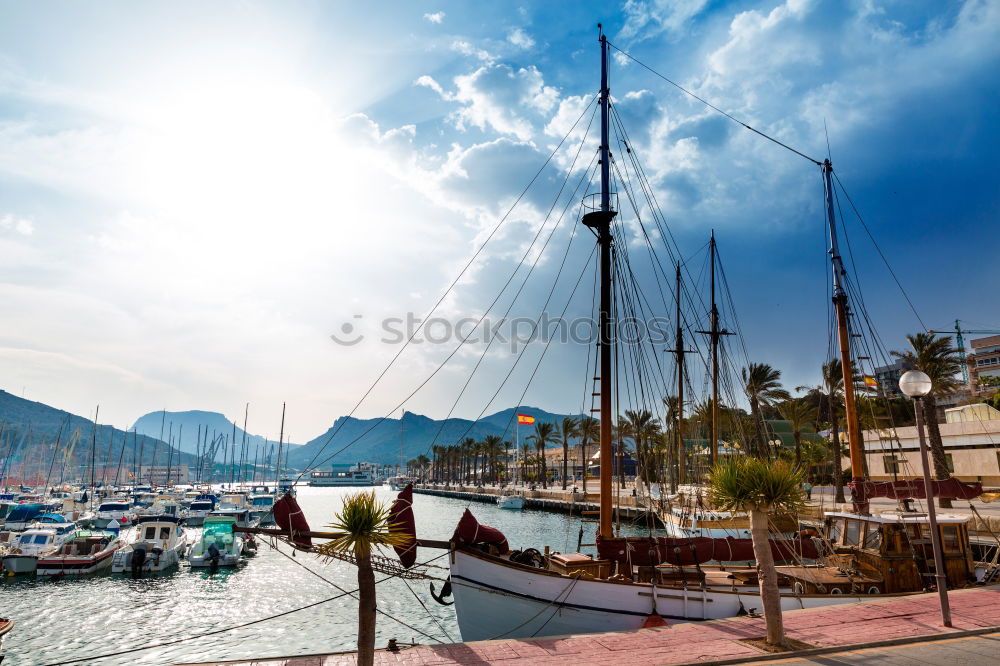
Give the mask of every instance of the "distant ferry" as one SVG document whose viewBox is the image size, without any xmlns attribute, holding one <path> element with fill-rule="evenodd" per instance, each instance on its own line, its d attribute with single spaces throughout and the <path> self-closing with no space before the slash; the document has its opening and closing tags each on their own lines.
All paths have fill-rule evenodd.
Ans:
<svg viewBox="0 0 1000 666">
<path fill-rule="evenodd" d="M 315 487 L 325 487 L 338 486 L 342 487 L 359 486 L 372 486 L 382 484 L 375 480 L 371 470 L 362 470 L 343 472 L 324 471 L 314 472 L 310 474 L 309 485 Z"/>
</svg>

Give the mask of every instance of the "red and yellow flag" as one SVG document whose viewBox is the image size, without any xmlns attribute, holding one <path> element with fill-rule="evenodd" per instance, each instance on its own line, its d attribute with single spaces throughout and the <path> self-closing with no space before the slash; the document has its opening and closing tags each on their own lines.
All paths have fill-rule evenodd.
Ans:
<svg viewBox="0 0 1000 666">
<path fill-rule="evenodd" d="M 524 414 L 517 414 L 517 420 L 519 425 L 529 425 L 535 423 L 535 418 L 532 416 Z"/>
<path fill-rule="evenodd" d="M 876 379 L 870 376 L 866 375 L 864 377 L 864 385 L 871 387 L 877 387 L 878 383 Z"/>
</svg>

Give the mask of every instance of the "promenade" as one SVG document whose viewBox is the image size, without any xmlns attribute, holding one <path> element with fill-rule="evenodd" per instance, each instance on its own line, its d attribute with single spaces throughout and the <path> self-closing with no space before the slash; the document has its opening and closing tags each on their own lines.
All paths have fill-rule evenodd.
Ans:
<svg viewBox="0 0 1000 666">
<path fill-rule="evenodd" d="M 898 653 L 901 660 L 883 659 L 878 663 L 922 663 L 908 660 L 905 654 L 937 654 L 933 663 L 943 666 L 954 663 L 995 663 L 997 659 L 980 656 L 1000 654 L 994 634 L 1000 632 L 1000 586 L 950 592 L 954 629 L 941 626 L 937 594 L 867 601 L 784 613 L 786 635 L 813 648 L 805 651 L 769 654 L 746 642 L 765 636 L 764 619 L 744 617 L 624 632 L 529 639 L 490 641 L 408 647 L 396 652 L 378 650 L 375 664 L 405 664 L 415 666 L 441 666 L 455 664 L 527 664 L 550 665 L 571 663 L 575 666 L 626 664 L 633 666 L 708 663 L 796 662 L 801 663 L 864 663 L 866 659 L 859 651 L 905 646 L 907 651 Z M 331 654 L 210 663 L 246 666 L 348 666 L 357 663 L 354 653 Z M 947 645 L 943 639 L 969 639 Z M 837 653 L 837 659 L 824 659 L 821 655 Z"/>
</svg>

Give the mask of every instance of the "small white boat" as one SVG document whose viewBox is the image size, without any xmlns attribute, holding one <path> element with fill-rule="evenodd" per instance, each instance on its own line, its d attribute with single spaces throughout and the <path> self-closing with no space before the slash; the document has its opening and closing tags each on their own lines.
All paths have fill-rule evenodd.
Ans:
<svg viewBox="0 0 1000 666">
<path fill-rule="evenodd" d="M 392 491 L 401 491 L 408 485 L 412 483 L 416 483 L 416 479 L 408 476 L 394 476 L 387 479 L 387 483 Z"/>
<path fill-rule="evenodd" d="M 52 552 L 38 557 L 36 573 L 41 576 L 60 575 L 87 575 L 97 573 L 110 567 L 115 552 L 125 544 L 115 533 L 99 530 L 86 530 L 76 532 L 74 536 Z"/>
<path fill-rule="evenodd" d="M 513 510 L 521 511 L 524 507 L 525 499 L 522 495 L 518 495 L 505 495 L 497 498 L 497 503 L 500 509 Z"/>
<path fill-rule="evenodd" d="M 99 505 L 91 522 L 93 526 L 98 529 L 105 529 L 112 520 L 124 527 L 128 526 L 135 520 L 135 512 L 130 504 L 127 500 L 115 499 L 110 499 L 103 502 Z"/>
<path fill-rule="evenodd" d="M 2 559 L 3 569 L 11 574 L 28 574 L 35 573 L 39 556 L 54 550 L 73 537 L 78 527 L 76 523 L 70 522 L 39 524 L 19 534 L 14 535 L 4 552 Z"/>
<path fill-rule="evenodd" d="M 112 573 L 132 572 L 133 574 L 163 571 L 171 567 L 178 565 L 188 546 L 186 534 L 177 517 L 166 515 L 158 516 L 142 516 L 137 519 L 135 540 L 115 553 L 112 564 Z"/>
<path fill-rule="evenodd" d="M 185 524 L 189 526 L 200 526 L 204 523 L 205 519 L 215 508 L 215 504 L 214 500 L 206 499 L 197 499 L 191 503 L 186 515 Z"/>
<path fill-rule="evenodd" d="M 205 521 L 201 539 L 192 549 L 188 557 L 191 567 L 205 567 L 216 568 L 222 566 L 235 566 L 240 563 L 244 544 L 244 539 L 233 531 L 237 521 L 231 516 L 210 515 Z"/>
<path fill-rule="evenodd" d="M 273 508 L 275 500 L 275 495 L 268 493 L 251 494 L 249 498 L 250 506 L 250 513 L 251 519 L 257 522 L 261 526 L 274 525 Z"/>
</svg>

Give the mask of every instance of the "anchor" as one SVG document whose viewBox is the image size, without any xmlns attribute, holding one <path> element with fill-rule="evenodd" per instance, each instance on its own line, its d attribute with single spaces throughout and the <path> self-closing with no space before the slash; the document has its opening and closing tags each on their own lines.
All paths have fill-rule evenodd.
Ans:
<svg viewBox="0 0 1000 666">
<path fill-rule="evenodd" d="M 440 594 L 441 595 L 437 595 L 433 582 L 430 583 L 430 592 L 433 599 L 442 606 L 449 606 L 454 604 L 454 601 L 446 603 L 445 598 L 452 595 L 452 586 L 450 580 L 450 579 L 445 581 Z"/>
</svg>

